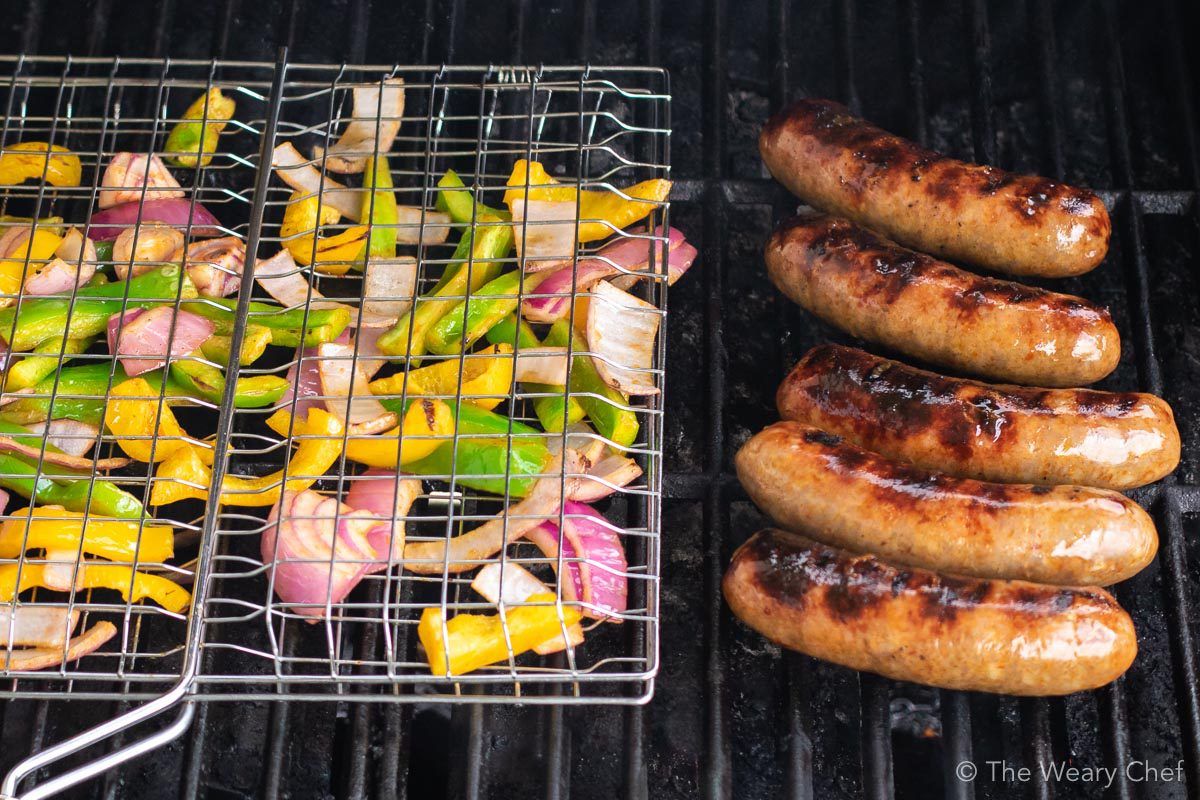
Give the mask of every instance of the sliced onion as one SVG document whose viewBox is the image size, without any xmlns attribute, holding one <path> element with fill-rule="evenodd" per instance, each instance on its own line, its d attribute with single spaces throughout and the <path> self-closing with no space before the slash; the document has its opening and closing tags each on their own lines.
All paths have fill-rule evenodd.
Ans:
<svg viewBox="0 0 1200 800">
<path fill-rule="evenodd" d="M 114 241 L 112 255 L 116 276 L 123 280 L 140 275 L 155 269 L 163 262 L 176 259 L 176 255 L 182 253 L 184 242 L 184 233 L 170 226 L 155 224 L 144 224 L 124 229 Z"/>
<path fill-rule="evenodd" d="M 631 395 L 653 395 L 659 392 L 649 371 L 653 363 L 654 347 L 660 320 L 659 311 L 651 304 L 601 281 L 594 286 L 588 308 L 586 331 L 588 347 L 600 376 L 610 386 Z"/>
<path fill-rule="evenodd" d="M 517 199 L 510 204 L 516 250 L 526 273 L 554 268 L 573 259 L 576 251 L 577 220 L 576 216 L 577 206 L 576 201 L 545 201 Z"/>
<path fill-rule="evenodd" d="M 620 538 L 602 514 L 590 506 L 573 501 L 563 503 L 563 523 L 568 535 L 561 536 L 557 522 L 545 522 L 534 531 L 527 534 L 527 538 L 542 550 L 545 556 L 557 563 L 561 547 L 563 564 L 571 580 L 563 584 L 564 595 L 571 589 L 575 594 L 575 598 L 592 607 L 583 609 L 586 617 L 620 622 L 618 615 L 627 610 L 628 581 L 627 576 L 628 564 Z"/>
<path fill-rule="evenodd" d="M 62 607 L 39 605 L 22 605 L 15 608 L 5 604 L 0 606 L 0 647 L 17 646 L 30 646 L 48 648 L 61 648 L 68 640 L 79 618 L 79 612 Z"/>
<path fill-rule="evenodd" d="M 369 260 L 363 280 L 363 308 L 367 311 L 391 319 L 393 323 L 411 307 L 416 291 L 418 267 L 416 259 L 411 257 L 399 257 L 395 259 L 379 260 Z"/>
<path fill-rule="evenodd" d="M 421 243 L 430 244 L 441 244 L 449 238 L 451 219 L 448 214 L 434 210 L 413 206 L 400 205 L 397 209 L 397 226 L 396 231 L 397 243 L 416 245 Z"/>
<path fill-rule="evenodd" d="M 23 290 L 29 295 L 47 295 L 69 292 L 87 283 L 95 273 L 97 268 L 97 256 L 94 244 L 90 239 L 86 239 L 76 228 L 71 227 L 55 250 L 55 258 L 26 280 Z"/>
<path fill-rule="evenodd" d="M 590 257 L 580 258 L 577 264 L 565 264 L 541 282 L 532 296 L 523 301 L 522 312 L 530 321 L 550 323 L 566 317 L 569 312 L 573 286 L 576 293 L 585 291 L 599 281 L 614 275 L 613 284 L 625 289 L 650 274 L 648 270 L 651 257 L 659 257 L 661 242 L 642 238 L 620 238 L 602 248 Z M 673 284 L 689 267 L 696 253 L 678 229 L 671 228 L 666 232 L 668 248 L 668 283 Z M 655 236 L 662 237 L 664 232 L 661 226 L 655 231 Z"/>
<path fill-rule="evenodd" d="M 99 437 L 99 427 L 84 422 L 68 419 L 58 419 L 47 422 L 32 423 L 26 426 L 32 433 L 42 434 L 49 430 L 46 440 L 49 445 L 57 448 L 73 456 L 84 456 L 94 447 Z M 4 505 L 0 504 L 0 510 Z"/>
<path fill-rule="evenodd" d="M 576 452 L 567 450 L 565 458 L 555 458 L 547 469 L 546 477 L 539 478 L 527 496 L 491 519 L 470 531 L 450 539 L 449 545 L 442 541 L 408 543 L 404 550 L 405 566 L 409 571 L 419 574 L 459 573 L 473 569 L 482 561 L 492 557 L 510 542 L 521 538 L 541 524 L 550 514 L 556 514 L 563 498 L 564 481 L 559 469 L 567 475 L 565 482 L 566 496 L 570 497 L 577 488 L 579 477 L 588 465 Z"/>
<path fill-rule="evenodd" d="M 497 605 L 522 603 L 535 594 L 553 593 L 550 589 L 527 570 L 518 564 L 510 562 L 502 566 L 498 563 L 491 563 L 481 569 L 470 586 L 488 601 Z M 567 626 L 567 641 L 565 645 L 561 633 L 532 648 L 540 655 L 546 655 L 561 651 L 567 647 L 576 647 L 584 641 L 583 627 L 577 622 Z"/>
<path fill-rule="evenodd" d="M 568 365 L 568 353 L 566 347 L 532 347 L 520 349 L 516 356 L 514 375 L 516 381 L 565 386 L 567 381 Z"/>
<path fill-rule="evenodd" d="M 307 417 L 308 410 L 315 407 L 323 407 L 323 403 L 318 399 L 322 393 L 318 351 L 318 347 L 298 348 L 296 358 L 286 374 L 286 379 L 289 383 L 289 388 L 281 398 L 280 404 L 290 408 L 294 418 L 303 419 Z M 346 344 L 350 343 L 350 330 L 346 329 L 335 339 L 335 343 Z"/>
<path fill-rule="evenodd" d="M 43 569 L 43 582 L 46 588 L 56 591 L 68 592 L 83 588 L 83 574 L 86 568 L 86 562 L 82 558 L 82 553 L 74 549 L 68 550 L 52 550 L 46 550 L 44 558 L 46 562 Z"/>
<path fill-rule="evenodd" d="M 177 256 L 171 260 L 177 261 L 182 259 L 187 273 L 202 296 L 213 297 L 225 297 L 235 293 L 240 287 L 246 252 L 244 243 L 237 235 L 194 242 L 187 247 L 185 256 Z"/>
<path fill-rule="evenodd" d="M 643 474 L 641 467 L 631 458 L 618 454 L 610 454 L 594 463 L 576 491 L 571 495 L 571 499 L 581 502 L 593 502 L 608 496 L 631 483 Z"/>
<path fill-rule="evenodd" d="M 223 236 L 218 219 L 201 204 L 187 199 L 168 199 L 148 200 L 144 203 L 129 202 L 99 211 L 92 216 L 88 233 L 96 241 L 113 241 L 123 230 L 139 223 L 139 210 L 141 224 L 156 223 L 169 225 L 195 238 Z"/>
<path fill-rule="evenodd" d="M 117 356 L 128 375 L 132 377 L 164 366 L 171 357 L 183 356 L 193 352 L 212 336 L 215 330 L 213 322 L 194 313 L 165 306 L 158 306 L 133 315 L 128 311 L 109 319 L 110 352 Z"/>
<path fill-rule="evenodd" d="M 378 340 L 387 330 L 381 327 L 364 327 L 357 330 L 353 345 L 358 350 L 358 366 L 367 377 L 372 378 L 390 360 L 382 357 L 382 352 L 378 346 Z"/>
<path fill-rule="evenodd" d="M 32 446 L 21 443 L 8 436 L 0 436 L 0 451 L 12 452 L 38 459 L 44 463 L 80 470 L 87 469 L 107 470 L 119 468 L 131 464 L 131 459 L 120 457 L 113 458 L 93 459 L 49 451 L 39 446 Z"/>
<path fill-rule="evenodd" d="M 289 142 L 284 142 L 274 149 L 272 155 L 272 167 L 283 181 L 294 190 L 312 195 L 321 194 L 322 204 L 335 209 L 345 217 L 357 221 L 361 213 L 361 192 L 347 187 L 335 180 L 324 175 L 315 167 Z"/>
<path fill-rule="evenodd" d="M 310 308 L 322 309 L 344 307 L 351 312 L 351 325 L 358 327 L 393 327 L 395 320 L 371 311 L 363 311 L 341 303 L 325 300 L 324 295 L 309 284 L 289 251 L 283 249 L 271 258 L 257 262 L 254 275 L 256 281 L 274 300 L 287 307 L 300 307 L 311 302 Z"/>
<path fill-rule="evenodd" d="M 317 617 L 324 616 L 326 604 L 340 604 L 379 558 L 367 539 L 367 534 L 378 522 L 372 515 L 349 507 L 311 490 L 299 492 L 284 490 L 279 504 L 272 508 L 260 543 L 262 559 L 273 579 L 275 593 L 284 603 L 300 605 L 292 610 L 302 615 Z"/>
<path fill-rule="evenodd" d="M 12 671 L 34 671 L 77 660 L 97 650 L 116 635 L 118 629 L 111 623 L 102 620 L 84 633 L 69 640 L 65 652 L 61 646 L 56 648 L 36 648 L 0 654 L 0 669 Z"/>
<path fill-rule="evenodd" d="M 368 512 L 385 521 L 372 528 L 367 535 L 369 542 L 381 559 L 370 569 L 368 573 L 381 571 L 402 560 L 405 540 L 405 519 L 413 503 L 423 492 L 423 484 L 419 479 L 403 478 L 390 470 L 372 469 L 355 479 L 345 499 L 346 504 L 356 510 Z"/>
<path fill-rule="evenodd" d="M 128 152 L 117 152 L 111 159 L 103 175 L 98 201 L 100 209 L 107 209 L 123 203 L 176 198 L 185 197 L 182 188 L 157 155 L 136 154 Z"/>
<path fill-rule="evenodd" d="M 368 154 L 389 151 L 398 133 L 404 110 L 404 81 L 400 78 L 391 78 L 377 84 L 358 86 L 353 89 L 353 102 L 352 119 L 336 142 L 326 150 L 318 146 L 314 148 L 314 159 L 320 162 L 324 156 L 324 170 L 345 174 L 360 173 L 364 171 Z"/>
<path fill-rule="evenodd" d="M 566 427 L 565 445 L 566 449 L 575 451 L 585 463 L 586 467 L 585 471 L 589 473 L 593 465 L 600 461 L 604 456 L 606 445 L 605 440 L 586 422 L 581 421 Z M 557 454 L 562 450 L 563 436 L 549 436 L 545 444 Z M 573 496 L 569 499 L 578 499 Z"/>
<path fill-rule="evenodd" d="M 6 228 L 5 232 L 0 237 L 0 258 L 6 258 L 12 255 L 22 245 L 27 241 L 33 231 L 32 224 L 17 224 Z"/>
<path fill-rule="evenodd" d="M 4 509 L 6 508 L 10 498 L 10 496 L 8 492 L 0 488 L 0 513 L 3 513 Z"/>
<path fill-rule="evenodd" d="M 318 346 L 318 365 L 326 408 L 335 415 L 344 418 L 349 433 L 381 432 L 395 427 L 399 421 L 395 413 L 387 410 L 374 396 L 369 387 L 369 378 L 354 360 L 354 346 L 345 344 L 325 343 Z"/>
</svg>

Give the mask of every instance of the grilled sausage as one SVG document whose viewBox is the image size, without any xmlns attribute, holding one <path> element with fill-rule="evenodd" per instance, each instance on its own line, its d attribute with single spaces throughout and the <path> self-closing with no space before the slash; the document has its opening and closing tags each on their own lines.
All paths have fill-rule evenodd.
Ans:
<svg viewBox="0 0 1200 800">
<path fill-rule="evenodd" d="M 1093 193 L 1038 177 L 1015 175 L 993 167 L 970 164 L 930 151 L 852 115 L 844 106 L 828 100 L 808 99 L 799 101 L 770 119 L 759 137 L 760 154 L 772 175 L 797 195 L 816 207 L 854 220 L 916 250 L 1013 275 L 1059 277 L 1083 274 L 1098 265 L 1106 254 L 1112 225 L 1103 203 Z"/>
<path fill-rule="evenodd" d="M 1173 471 L 1180 458 L 1180 437 L 1168 403 L 1149 394 L 1104 392 L 1084 389 L 1056 390 L 993 385 L 941 376 L 848 347 L 825 345 L 809 350 L 780 386 L 776 400 L 781 417 L 802 422 L 839 435 L 868 450 L 951 475 L 1008 483 L 1073 484 L 1123 490 L 1156 481 Z"/>
<path fill-rule="evenodd" d="M 858 337 L 872 341 L 921 359 L 988 378 L 1041 386 L 1076 386 L 1100 380 L 1116 368 L 1120 353 L 1120 336 L 1107 310 L 1076 297 L 973 274 L 926 255 L 905 249 L 847 220 L 807 211 L 784 223 L 767 243 L 765 258 L 771 280 L 788 297 L 826 321 Z"/>
<path fill-rule="evenodd" d="M 948 688 L 1025 695 L 1061 695 L 1098 687 L 1119 677 L 1136 656 L 1136 637 L 1129 615 L 1103 589 L 1054 587 L 1018 581 L 997 581 L 941 575 L 926 570 L 897 568 L 869 555 L 859 556 L 770 528 L 754 535 L 736 552 L 723 581 L 724 594 L 734 613 L 752 628 L 785 647 L 858 670 L 878 673 L 890 678 Z"/>
<path fill-rule="evenodd" d="M 1041 486 L 989 483 L 957 478 L 888 459 L 855 446 L 840 437 L 797 422 L 779 422 L 765 429 L 747 441 L 735 457 L 738 477 L 752 500 L 781 527 L 806 534 L 829 545 L 874 554 L 893 563 L 983 578 L 1009 578 L 1061 585 L 1108 585 L 1135 575 L 1152 560 L 1158 547 L 1153 520 L 1140 506 L 1117 492 L 1076 486 Z"/>
</svg>

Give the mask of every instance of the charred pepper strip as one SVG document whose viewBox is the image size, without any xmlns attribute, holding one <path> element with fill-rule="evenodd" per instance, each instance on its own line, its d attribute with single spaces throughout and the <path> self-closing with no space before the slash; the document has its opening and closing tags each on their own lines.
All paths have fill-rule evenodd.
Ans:
<svg viewBox="0 0 1200 800">
<path fill-rule="evenodd" d="M 424 297 L 388 331 L 379 337 L 377 344 L 381 352 L 388 355 L 417 357 L 426 352 L 425 340 L 428 330 L 455 306 L 456 300 L 444 299 L 461 297 L 477 290 L 496 276 L 503 267 L 499 260 L 507 257 L 513 243 L 512 226 L 492 224 L 476 230 L 473 235 L 465 235 L 454 255 L 454 262 L 447 267 L 447 274 L 431 294 Z M 480 222 L 500 222 L 495 217 L 481 216 Z M 471 268 L 467 269 L 467 252 L 471 252 Z"/>
<path fill-rule="evenodd" d="M 43 179 L 52 185 L 62 187 L 71 187 L 80 185 L 82 171 L 79 157 L 64 147 L 43 142 L 22 142 L 5 146 L 4 151 L 0 156 L 0 184 L 19 184 L 28 179 Z"/>
<path fill-rule="evenodd" d="M 526 390 L 532 393 L 556 395 L 532 398 L 535 413 L 544 429 L 549 432 L 560 432 L 564 427 L 564 419 L 567 426 L 583 420 L 586 414 L 583 408 L 575 398 L 568 397 L 564 387 L 547 384 L 526 382 L 524 386 Z M 487 332 L 487 339 L 494 344 L 505 343 L 517 343 L 521 349 L 538 348 L 542 344 L 528 322 L 513 313 Z"/>
<path fill-rule="evenodd" d="M 640 427 L 636 414 L 627 407 L 629 402 L 628 396 L 606 384 L 588 355 L 579 355 L 587 350 L 586 342 L 570 326 L 568 320 L 561 320 L 552 326 L 545 340 L 547 346 L 567 347 L 569 343 L 575 353 L 571 365 L 570 388 L 598 432 L 618 445 L 628 447 L 636 440 Z"/>
<path fill-rule="evenodd" d="M 173 127 L 164 145 L 164 150 L 169 153 L 168 160 L 175 165 L 185 167 L 208 166 L 217 148 L 219 136 L 235 112 L 236 104 L 234 100 L 225 96 L 218 87 L 214 87 L 196 99 L 182 115 L 182 120 Z"/>
</svg>

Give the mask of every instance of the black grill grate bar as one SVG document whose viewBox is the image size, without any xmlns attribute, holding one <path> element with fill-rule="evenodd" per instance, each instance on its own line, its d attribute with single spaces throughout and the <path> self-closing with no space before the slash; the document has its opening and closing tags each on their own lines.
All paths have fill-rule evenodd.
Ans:
<svg viewBox="0 0 1200 800">
<path fill-rule="evenodd" d="M 996 164 L 998 160 L 994 113 L 991 59 L 991 41 L 986 0 L 969 0 L 966 13 L 971 56 L 970 71 L 972 90 L 971 105 L 972 137 L 976 161 L 986 164 Z"/>
<path fill-rule="evenodd" d="M 835 45 L 834 55 L 836 86 L 840 96 L 848 107 L 856 114 L 861 114 L 861 105 L 855 80 L 854 57 L 855 0 L 842 0 L 834 7 Z"/>
<path fill-rule="evenodd" d="M 1041 114 L 1045 130 L 1043 140 L 1047 146 L 1052 175 L 1061 180 L 1065 175 L 1065 162 L 1062 143 L 1062 112 L 1057 91 L 1058 83 L 1056 65 L 1057 54 L 1055 41 L 1052 4 L 1032 3 L 1031 12 L 1037 43 L 1037 51 L 1040 86 Z"/>
<path fill-rule="evenodd" d="M 890 703 L 891 682 L 884 678 L 871 674 L 863 673 L 859 677 L 862 713 L 861 727 L 864 795 L 870 798 L 891 798 L 894 793 Z"/>
<path fill-rule="evenodd" d="M 943 779 L 944 793 L 947 800 L 972 800 L 975 796 L 974 783 L 962 780 L 954 771 L 958 764 L 973 761 L 973 754 L 971 730 L 971 717 L 969 707 L 969 697 L 966 693 L 953 691 L 941 691 L 940 696 L 940 717 L 942 725 L 943 760 Z"/>
<path fill-rule="evenodd" d="M 926 97 L 920 42 L 920 9 L 918 0 L 907 0 L 905 7 L 904 22 L 904 41 L 906 53 L 910 92 L 910 106 L 912 110 L 912 137 L 920 144 L 924 146 L 928 144 L 928 127 Z"/>
</svg>

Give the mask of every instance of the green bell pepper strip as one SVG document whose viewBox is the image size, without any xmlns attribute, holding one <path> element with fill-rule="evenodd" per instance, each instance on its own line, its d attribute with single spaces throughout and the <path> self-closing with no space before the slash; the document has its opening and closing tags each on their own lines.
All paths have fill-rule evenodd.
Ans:
<svg viewBox="0 0 1200 800">
<path fill-rule="evenodd" d="M 531 398 L 535 413 L 545 430 L 549 432 L 561 432 L 565 425 L 571 425 L 583 419 L 586 413 L 576 398 L 566 396 L 565 387 L 546 384 L 525 382 L 524 386 L 527 392 L 556 395 Z M 529 323 L 514 313 L 491 328 L 486 335 L 491 344 L 511 344 L 522 349 L 540 347 L 541 343 Z"/>
<path fill-rule="evenodd" d="M 220 369 L 199 361 L 177 361 L 170 364 L 170 375 L 185 390 L 193 396 L 217 404 L 222 403 L 226 382 L 225 375 Z M 236 408 L 259 408 L 272 405 L 282 397 L 290 385 L 286 379 L 272 375 L 239 377 L 235 387 L 234 404 Z"/>
<path fill-rule="evenodd" d="M 441 298 L 465 296 L 493 280 L 504 266 L 497 260 L 506 258 L 513 245 L 512 227 L 508 225 L 489 225 L 470 235 L 465 234 L 454 256 L 454 262 L 447 267 L 447 273 L 431 293 L 419 299 L 413 308 L 401 318 L 394 327 L 379 337 L 377 345 L 385 355 L 417 357 L 426 352 L 425 339 L 430 328 L 452 309 L 457 301 Z M 468 270 L 465 254 L 468 250 L 472 255 L 472 265 Z"/>
<path fill-rule="evenodd" d="M 46 340 L 59 339 L 65 334 L 67 338 L 78 339 L 102 335 L 106 332 L 109 317 L 132 308 L 146 308 L 175 302 L 176 296 L 188 299 L 198 296 L 194 286 L 182 268 L 176 265 L 168 265 L 124 282 L 87 286 L 77 290 L 74 302 L 68 297 L 48 297 L 24 298 L 18 307 L 0 309 L 0 337 L 8 339 L 11 351 L 32 351 Z"/>
<path fill-rule="evenodd" d="M 184 167 L 208 166 L 217 148 L 220 134 L 234 114 L 236 105 L 233 99 L 224 96 L 219 87 L 212 87 L 209 91 L 197 98 L 188 108 L 170 132 L 164 145 L 164 151 L 173 154 L 167 157 L 173 165 Z"/>
<path fill-rule="evenodd" d="M 83 353 L 95 341 L 94 337 L 86 339 L 67 339 L 65 348 L 60 340 L 48 340 L 38 345 L 33 352 L 40 355 L 30 355 L 9 367 L 5 383 L 5 391 L 17 391 L 35 385 L 44 378 L 52 374 L 58 369 L 60 362 L 60 354 L 66 354 L 64 360 L 69 360 L 69 356 Z"/>
<path fill-rule="evenodd" d="M 137 498 L 112 482 L 98 478 L 93 481 L 89 470 L 76 470 L 43 463 L 40 475 L 37 457 L 3 452 L 0 456 L 0 486 L 45 505 L 60 505 L 69 510 L 79 512 L 89 511 L 96 514 L 129 519 L 139 519 L 143 513 L 143 506 Z M 41 447 L 43 443 L 43 434 L 31 431 L 19 425 L 0 420 L 0 435 L 7 436 L 21 443 Z M 46 452 L 63 453 L 60 449 L 46 442 Z M 91 488 L 89 501 L 89 483 Z"/>
<path fill-rule="evenodd" d="M 640 425 L 635 413 L 626 407 L 629 401 L 627 395 L 607 385 L 600 376 L 590 356 L 575 354 L 572 359 L 570 381 L 570 390 L 582 406 L 596 431 L 616 444 L 625 447 L 632 445 L 638 436 Z M 587 350 L 587 344 L 578 333 L 572 330 L 568 320 L 561 320 L 553 324 L 544 342 L 547 346 L 567 347 L 569 341 L 575 353 L 581 353 Z"/>
<path fill-rule="evenodd" d="M 108 262 L 113 260 L 113 250 L 115 240 L 110 241 L 102 241 L 94 243 L 98 261 L 103 262 Z"/>
<path fill-rule="evenodd" d="M 369 259 L 394 259 L 396 254 L 397 226 L 399 219 L 399 214 L 391 175 L 386 156 L 380 155 L 367 158 L 363 188 L 369 190 L 363 197 L 360 219 L 369 223 L 370 229 L 365 253 Z"/>
<path fill-rule="evenodd" d="M 448 170 L 438 183 L 439 191 L 435 208 L 450 216 L 452 222 L 459 224 L 473 224 L 477 208 L 477 214 L 489 214 L 501 220 L 511 220 L 511 215 L 507 211 L 493 208 L 481 203 L 476 204 L 472 194 L 454 170 Z"/>
<path fill-rule="evenodd" d="M 548 276 L 549 272 L 525 274 L 517 270 L 502 275 L 472 292 L 469 299 L 460 301 L 429 329 L 426 339 L 426 344 L 430 352 L 438 354 L 452 354 L 469 347 L 500 321 L 516 311 L 520 298 L 519 292 L 523 279 L 525 292 L 531 291 Z"/>
<path fill-rule="evenodd" d="M 351 322 L 350 308 L 342 307 L 310 309 L 306 317 L 304 308 L 286 309 L 269 303 L 251 302 L 249 308 L 249 325 L 262 326 L 271 329 L 271 344 L 296 347 L 303 341 L 303 346 L 311 347 L 332 341 L 338 337 Z M 215 334 L 221 336 L 231 336 L 235 321 L 237 300 L 207 298 L 202 301 L 187 304 L 187 309 L 216 323 Z"/>
<path fill-rule="evenodd" d="M 263 325 L 248 324 L 245 331 L 239 360 L 239 364 L 243 366 L 251 364 L 264 354 L 266 347 L 272 343 L 272 330 Z M 204 358 L 228 368 L 230 362 L 232 337 L 228 335 L 213 335 L 200 346 Z"/>
<path fill-rule="evenodd" d="M 41 380 L 28 397 L 22 397 L 0 407 L 0 419 L 19 424 L 31 424 L 52 419 L 70 419 L 95 425 L 102 424 L 106 400 L 111 387 L 129 379 L 123 369 L 117 364 L 114 375 L 112 363 L 100 362 L 82 366 L 65 368 Z M 175 381 L 168 379 L 166 389 L 167 403 L 192 396 Z M 147 380 L 155 390 L 162 391 L 162 370 L 155 370 L 138 376 Z"/>
</svg>

